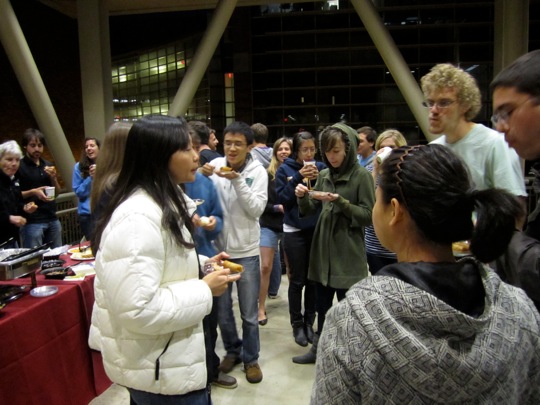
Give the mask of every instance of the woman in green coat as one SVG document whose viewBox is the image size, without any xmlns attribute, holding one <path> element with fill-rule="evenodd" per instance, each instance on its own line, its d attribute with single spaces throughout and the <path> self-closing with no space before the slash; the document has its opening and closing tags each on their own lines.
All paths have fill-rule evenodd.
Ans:
<svg viewBox="0 0 540 405">
<path fill-rule="evenodd" d="M 372 224 L 372 209 L 375 201 L 373 179 L 370 173 L 358 164 L 356 153 L 357 144 L 356 131 L 344 124 L 338 123 L 324 129 L 320 136 L 320 149 L 323 153 L 323 161 L 329 167 L 320 172 L 313 190 L 308 190 L 305 185 L 299 184 L 295 190 L 298 201 L 300 215 L 306 216 L 316 211 L 317 207 L 322 203 L 322 210 L 314 232 L 310 258 L 308 278 L 317 284 L 317 300 L 318 334 L 322 331 L 326 313 L 332 305 L 335 295 L 339 301 L 343 299 L 348 289 L 354 284 L 367 276 L 368 272 L 364 238 L 364 227 Z M 315 361 L 316 342 L 308 354 L 292 360 L 298 363 L 310 363 Z"/>
</svg>

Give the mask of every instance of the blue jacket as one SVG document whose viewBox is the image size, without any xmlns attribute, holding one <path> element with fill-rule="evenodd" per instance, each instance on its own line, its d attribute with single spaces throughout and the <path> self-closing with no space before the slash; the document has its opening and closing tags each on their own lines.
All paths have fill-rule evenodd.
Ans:
<svg viewBox="0 0 540 405">
<path fill-rule="evenodd" d="M 92 183 L 92 177 L 90 176 L 83 178 L 81 172 L 79 168 L 79 163 L 76 163 L 74 167 L 72 182 L 72 186 L 73 190 L 77 196 L 79 201 L 78 206 L 78 215 L 90 215 L 90 198 Z"/>
<path fill-rule="evenodd" d="M 284 218 L 284 224 L 300 229 L 305 230 L 314 229 L 316 225 L 321 209 L 320 206 L 314 215 L 304 217 L 300 217 L 298 208 L 297 199 L 295 193 L 295 189 L 298 184 L 303 182 L 303 177 L 298 171 L 304 166 L 292 158 L 287 158 L 279 168 L 276 173 L 276 189 L 278 202 L 284 206 L 285 215 Z M 319 162 L 315 162 L 319 172 L 327 167 L 324 163 Z M 316 182 L 313 180 L 313 184 Z"/>
<path fill-rule="evenodd" d="M 218 252 L 212 243 L 217 237 L 223 227 L 223 212 L 214 184 L 209 178 L 198 172 L 194 182 L 184 184 L 186 194 L 193 199 L 201 199 L 205 202 L 198 206 L 196 211 L 199 216 L 214 216 L 217 222 L 214 231 L 209 231 L 205 230 L 201 227 L 197 227 L 194 237 L 198 253 L 210 257 L 215 256 Z"/>
</svg>

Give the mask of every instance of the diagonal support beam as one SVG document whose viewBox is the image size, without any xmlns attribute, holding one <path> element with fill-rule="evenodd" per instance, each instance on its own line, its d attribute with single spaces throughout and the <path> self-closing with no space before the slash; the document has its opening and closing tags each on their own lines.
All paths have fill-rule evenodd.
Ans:
<svg viewBox="0 0 540 405">
<path fill-rule="evenodd" d="M 187 111 L 193 99 L 212 58 L 237 4 L 237 0 L 220 0 L 214 12 L 211 20 L 181 83 L 173 101 L 169 109 L 169 116 L 183 116 Z"/>
<path fill-rule="evenodd" d="M 9 0 L 0 0 L 0 39 L 38 125 L 46 137 L 47 145 L 53 156 L 57 167 L 64 181 L 66 189 L 71 190 L 72 171 L 75 163 L 72 153 L 51 101 L 20 26 Z"/>
<path fill-rule="evenodd" d="M 389 70 L 397 84 L 418 124 L 429 142 L 437 137 L 430 134 L 429 129 L 428 113 L 426 109 L 422 107 L 423 95 L 421 90 L 404 59 L 384 24 L 371 0 L 351 0 L 351 2 Z"/>
</svg>

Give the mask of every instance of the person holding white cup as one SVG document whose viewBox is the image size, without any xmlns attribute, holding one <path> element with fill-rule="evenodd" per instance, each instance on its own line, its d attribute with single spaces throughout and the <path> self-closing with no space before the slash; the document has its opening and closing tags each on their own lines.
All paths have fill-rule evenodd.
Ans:
<svg viewBox="0 0 540 405">
<path fill-rule="evenodd" d="M 79 200 L 78 209 L 79 221 L 83 235 L 90 241 L 94 227 L 90 208 L 92 180 L 96 169 L 96 161 L 99 153 L 100 141 L 96 138 L 88 138 L 85 139 L 84 149 L 80 161 L 76 163 L 73 172 L 72 187 Z"/>
</svg>

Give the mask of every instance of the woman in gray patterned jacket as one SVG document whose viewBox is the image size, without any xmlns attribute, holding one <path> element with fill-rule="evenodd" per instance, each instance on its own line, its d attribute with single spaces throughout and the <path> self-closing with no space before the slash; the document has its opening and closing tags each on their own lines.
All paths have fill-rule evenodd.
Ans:
<svg viewBox="0 0 540 405">
<path fill-rule="evenodd" d="M 384 267 L 374 276 L 355 284 L 341 301 L 328 312 L 317 354 L 317 374 L 311 400 L 311 404 L 433 404 L 437 403 L 512 404 L 540 404 L 540 314 L 522 290 L 504 283 L 484 264 L 502 254 L 512 235 L 515 215 L 519 210 L 518 202 L 509 193 L 494 189 L 479 191 L 472 190 L 464 163 L 451 151 L 439 145 L 431 145 L 395 149 L 382 165 L 372 222 L 383 246 L 397 253 L 398 263 Z M 473 256 L 455 261 L 452 250 L 452 241 L 470 239 Z M 473 210 L 476 214 L 476 224 L 471 220 Z"/>
</svg>

